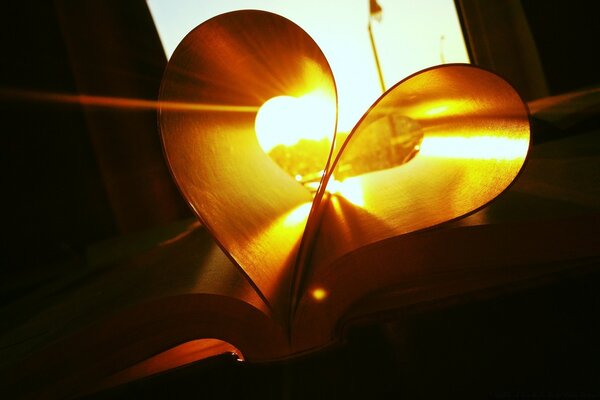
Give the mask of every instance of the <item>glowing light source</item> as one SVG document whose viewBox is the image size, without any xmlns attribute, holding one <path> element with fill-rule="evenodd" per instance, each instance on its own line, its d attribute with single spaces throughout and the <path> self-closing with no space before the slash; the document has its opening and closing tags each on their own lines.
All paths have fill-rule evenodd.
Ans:
<svg viewBox="0 0 600 400">
<path fill-rule="evenodd" d="M 349 178 L 342 181 L 341 182 L 336 180 L 332 177 L 328 184 L 327 188 L 328 192 L 338 195 L 342 197 L 351 203 L 360 207 L 365 206 L 364 192 L 362 184 L 360 178 L 357 177 L 353 178 Z"/>
<path fill-rule="evenodd" d="M 302 184 L 311 191 L 315 192 L 324 173 L 323 164 L 332 148 L 330 136 L 335 125 L 335 101 L 324 91 L 315 90 L 301 97 L 277 96 L 269 99 L 259 108 L 255 120 L 255 131 L 258 142 L 263 151 L 296 181 Z M 334 175 L 340 180 L 331 179 L 328 185 L 327 191 L 341 196 L 355 205 L 364 206 L 364 197 L 360 181 L 347 179 L 366 173 L 391 168 L 409 161 L 419 149 L 419 144 L 423 136 L 422 129 L 417 122 L 403 115 L 380 115 L 368 124 L 367 133 L 361 133 L 361 143 L 346 151 L 346 160 L 339 165 Z M 348 136 L 346 132 L 338 132 L 336 151 Z"/>
<path fill-rule="evenodd" d="M 311 293 L 313 298 L 318 301 L 320 301 L 324 300 L 327 296 L 327 292 L 325 289 L 321 288 L 314 288 Z"/>
<path fill-rule="evenodd" d="M 311 187 L 311 183 L 319 182 L 321 178 L 324 160 L 326 160 L 331 149 L 333 132 L 335 128 L 336 103 L 334 99 L 326 91 L 316 90 L 300 97 L 286 96 L 276 96 L 266 101 L 258 110 L 255 121 L 255 130 L 257 139 L 260 146 L 279 166 L 297 181 Z"/>
<path fill-rule="evenodd" d="M 302 140 L 318 141 L 329 138 L 332 132 L 327 129 L 334 126 L 332 117 L 335 117 L 335 111 L 330 111 L 336 107 L 333 100 L 323 92 L 315 91 L 300 97 L 286 96 L 276 96 L 266 101 L 259 109 L 256 117 L 255 126 L 257 138 L 262 148 L 267 154 L 279 145 L 290 146 L 296 145 Z"/>
</svg>

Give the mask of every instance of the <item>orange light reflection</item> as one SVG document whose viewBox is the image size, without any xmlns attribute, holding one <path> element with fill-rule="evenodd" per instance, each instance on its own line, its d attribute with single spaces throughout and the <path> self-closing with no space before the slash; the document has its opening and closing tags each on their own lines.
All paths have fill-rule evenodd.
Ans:
<svg viewBox="0 0 600 400">
<path fill-rule="evenodd" d="M 430 136 L 424 138 L 420 146 L 420 155 L 424 156 L 435 157 L 470 159 L 489 160 L 493 159 L 500 160 L 512 160 L 523 157 L 526 152 L 528 145 L 528 140 L 524 139 L 516 139 L 494 136 L 483 136 L 465 137 L 461 136 L 439 137 Z"/>
<path fill-rule="evenodd" d="M 259 107 L 255 106 L 227 105 L 196 103 L 184 102 L 160 102 L 152 100 L 104 96 L 82 95 L 78 95 L 9 89 L 0 89 L 0 98 L 5 98 L 11 100 L 44 102 L 70 104 L 77 104 L 89 106 L 115 108 L 146 109 L 156 109 L 182 111 L 204 111 L 227 112 L 241 112 L 254 113 L 258 111 Z"/>
<path fill-rule="evenodd" d="M 435 115 L 438 115 L 446 112 L 447 111 L 448 111 L 449 106 L 447 105 L 441 105 L 429 109 L 424 113 L 429 116 Z"/>
<path fill-rule="evenodd" d="M 194 340 L 181 344 L 147 359 L 141 362 L 110 376 L 101 383 L 100 388 L 105 389 L 145 377 L 211 357 L 227 353 L 233 353 L 237 355 L 238 360 L 243 361 L 244 358 L 240 350 L 228 343 L 218 339 L 207 338 Z"/>
<path fill-rule="evenodd" d="M 296 227 L 300 225 L 304 226 L 306 223 L 312 204 L 311 202 L 307 202 L 300 205 L 288 213 L 282 218 L 283 222 L 282 221 L 282 226 L 287 227 Z"/>
<path fill-rule="evenodd" d="M 248 254 L 249 249 L 264 249 L 275 248 L 279 250 L 284 249 L 290 250 L 283 252 L 271 252 L 269 270 L 261 270 L 263 276 L 267 276 L 263 282 L 261 288 L 264 294 L 268 297 L 276 290 L 290 263 L 296 250 L 305 227 L 312 204 L 311 200 L 300 204 L 294 207 L 280 216 L 263 230 L 254 234 L 250 241 L 237 243 L 232 243 L 230 251 L 234 254 Z"/>
<path fill-rule="evenodd" d="M 311 291 L 312 296 L 315 300 L 320 301 L 324 300 L 327 296 L 327 294 L 328 294 L 326 290 L 322 288 L 316 288 Z"/>
<path fill-rule="evenodd" d="M 332 175 L 331 179 L 327 185 L 327 192 L 341 196 L 351 203 L 360 207 L 364 207 L 365 203 L 364 191 L 361 178 L 359 177 L 354 177 L 348 178 L 342 181 L 337 181 Z"/>
</svg>

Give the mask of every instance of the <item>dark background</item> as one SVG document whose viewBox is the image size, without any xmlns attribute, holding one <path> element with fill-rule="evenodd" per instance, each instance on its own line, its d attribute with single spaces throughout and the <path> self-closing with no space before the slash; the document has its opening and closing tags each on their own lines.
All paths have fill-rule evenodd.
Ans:
<svg viewBox="0 0 600 400">
<path fill-rule="evenodd" d="M 347 341 L 336 348 L 292 362 L 264 365 L 253 365 L 238 362 L 226 355 L 197 363 L 96 394 L 90 399 L 133 398 L 185 398 L 190 395 L 206 398 L 393 398 L 422 399 L 444 398 L 509 399 L 600 399 L 600 319 L 599 272 L 548 283 L 539 289 L 511 293 L 465 305 L 452 305 L 398 315 L 395 320 L 377 325 L 357 326 L 348 333 Z"/>
</svg>

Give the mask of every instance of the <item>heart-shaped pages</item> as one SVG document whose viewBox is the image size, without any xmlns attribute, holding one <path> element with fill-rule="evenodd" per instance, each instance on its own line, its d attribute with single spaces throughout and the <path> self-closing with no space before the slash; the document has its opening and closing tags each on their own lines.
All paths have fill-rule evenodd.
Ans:
<svg viewBox="0 0 600 400">
<path fill-rule="evenodd" d="M 165 152 L 174 178 L 192 208 L 223 249 L 242 270 L 277 316 L 285 318 L 291 298 L 297 299 L 309 264 L 330 262 L 354 250 L 391 237 L 432 226 L 461 216 L 487 204 L 510 184 L 523 165 L 529 145 L 528 111 L 512 87 L 496 75 L 468 65 L 439 66 L 413 75 L 386 92 L 365 115 L 342 146 L 334 146 L 337 114 L 335 83 L 327 61 L 315 42 L 301 28 L 283 17 L 268 12 L 245 10 L 220 15 L 198 26 L 183 39 L 169 61 L 161 86 L 159 119 Z M 325 100 L 317 110 L 308 108 L 306 117 L 273 125 L 290 133 L 305 120 L 310 121 L 318 114 L 320 121 L 317 138 L 329 136 L 330 151 L 302 151 L 303 141 L 297 142 L 296 155 L 275 149 L 268 156 L 256 129 L 269 122 L 260 116 L 266 102 L 280 97 L 279 113 L 299 99 L 316 94 Z M 307 183 L 306 165 L 294 162 L 298 154 L 309 156 L 305 164 L 320 165 L 323 171 Z M 333 153 L 337 153 L 336 163 L 329 165 Z"/>
</svg>

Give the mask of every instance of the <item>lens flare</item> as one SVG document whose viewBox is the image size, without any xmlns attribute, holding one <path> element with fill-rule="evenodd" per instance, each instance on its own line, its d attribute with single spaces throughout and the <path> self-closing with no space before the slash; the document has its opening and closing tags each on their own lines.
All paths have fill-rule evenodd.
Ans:
<svg viewBox="0 0 600 400">
<path fill-rule="evenodd" d="M 286 96 L 277 96 L 269 99 L 258 110 L 255 121 L 255 130 L 257 139 L 260 146 L 269 157 L 293 178 L 308 187 L 321 179 L 323 166 L 328 157 L 332 144 L 331 138 L 335 124 L 336 106 L 335 100 L 328 92 L 318 89 L 300 97 Z"/>
<path fill-rule="evenodd" d="M 335 108 L 335 102 L 325 93 L 321 91 L 315 91 L 300 97 L 286 96 L 276 96 L 266 101 L 260 108 L 256 117 L 255 126 L 257 138 L 262 149 L 267 153 L 271 152 L 278 145 L 290 146 L 296 145 L 302 140 L 318 141 L 329 138 L 332 133 L 327 130 L 332 124 L 332 118 L 336 114 L 330 110 Z"/>
<path fill-rule="evenodd" d="M 348 178 L 342 181 L 338 181 L 332 176 L 331 180 L 328 182 L 327 189 L 328 192 L 342 197 L 351 203 L 362 208 L 365 204 L 364 191 L 360 177 Z"/>
<path fill-rule="evenodd" d="M 325 289 L 321 288 L 314 288 L 311 293 L 314 300 L 315 299 L 317 301 L 322 301 L 326 298 L 328 293 L 327 292 Z"/>
</svg>

